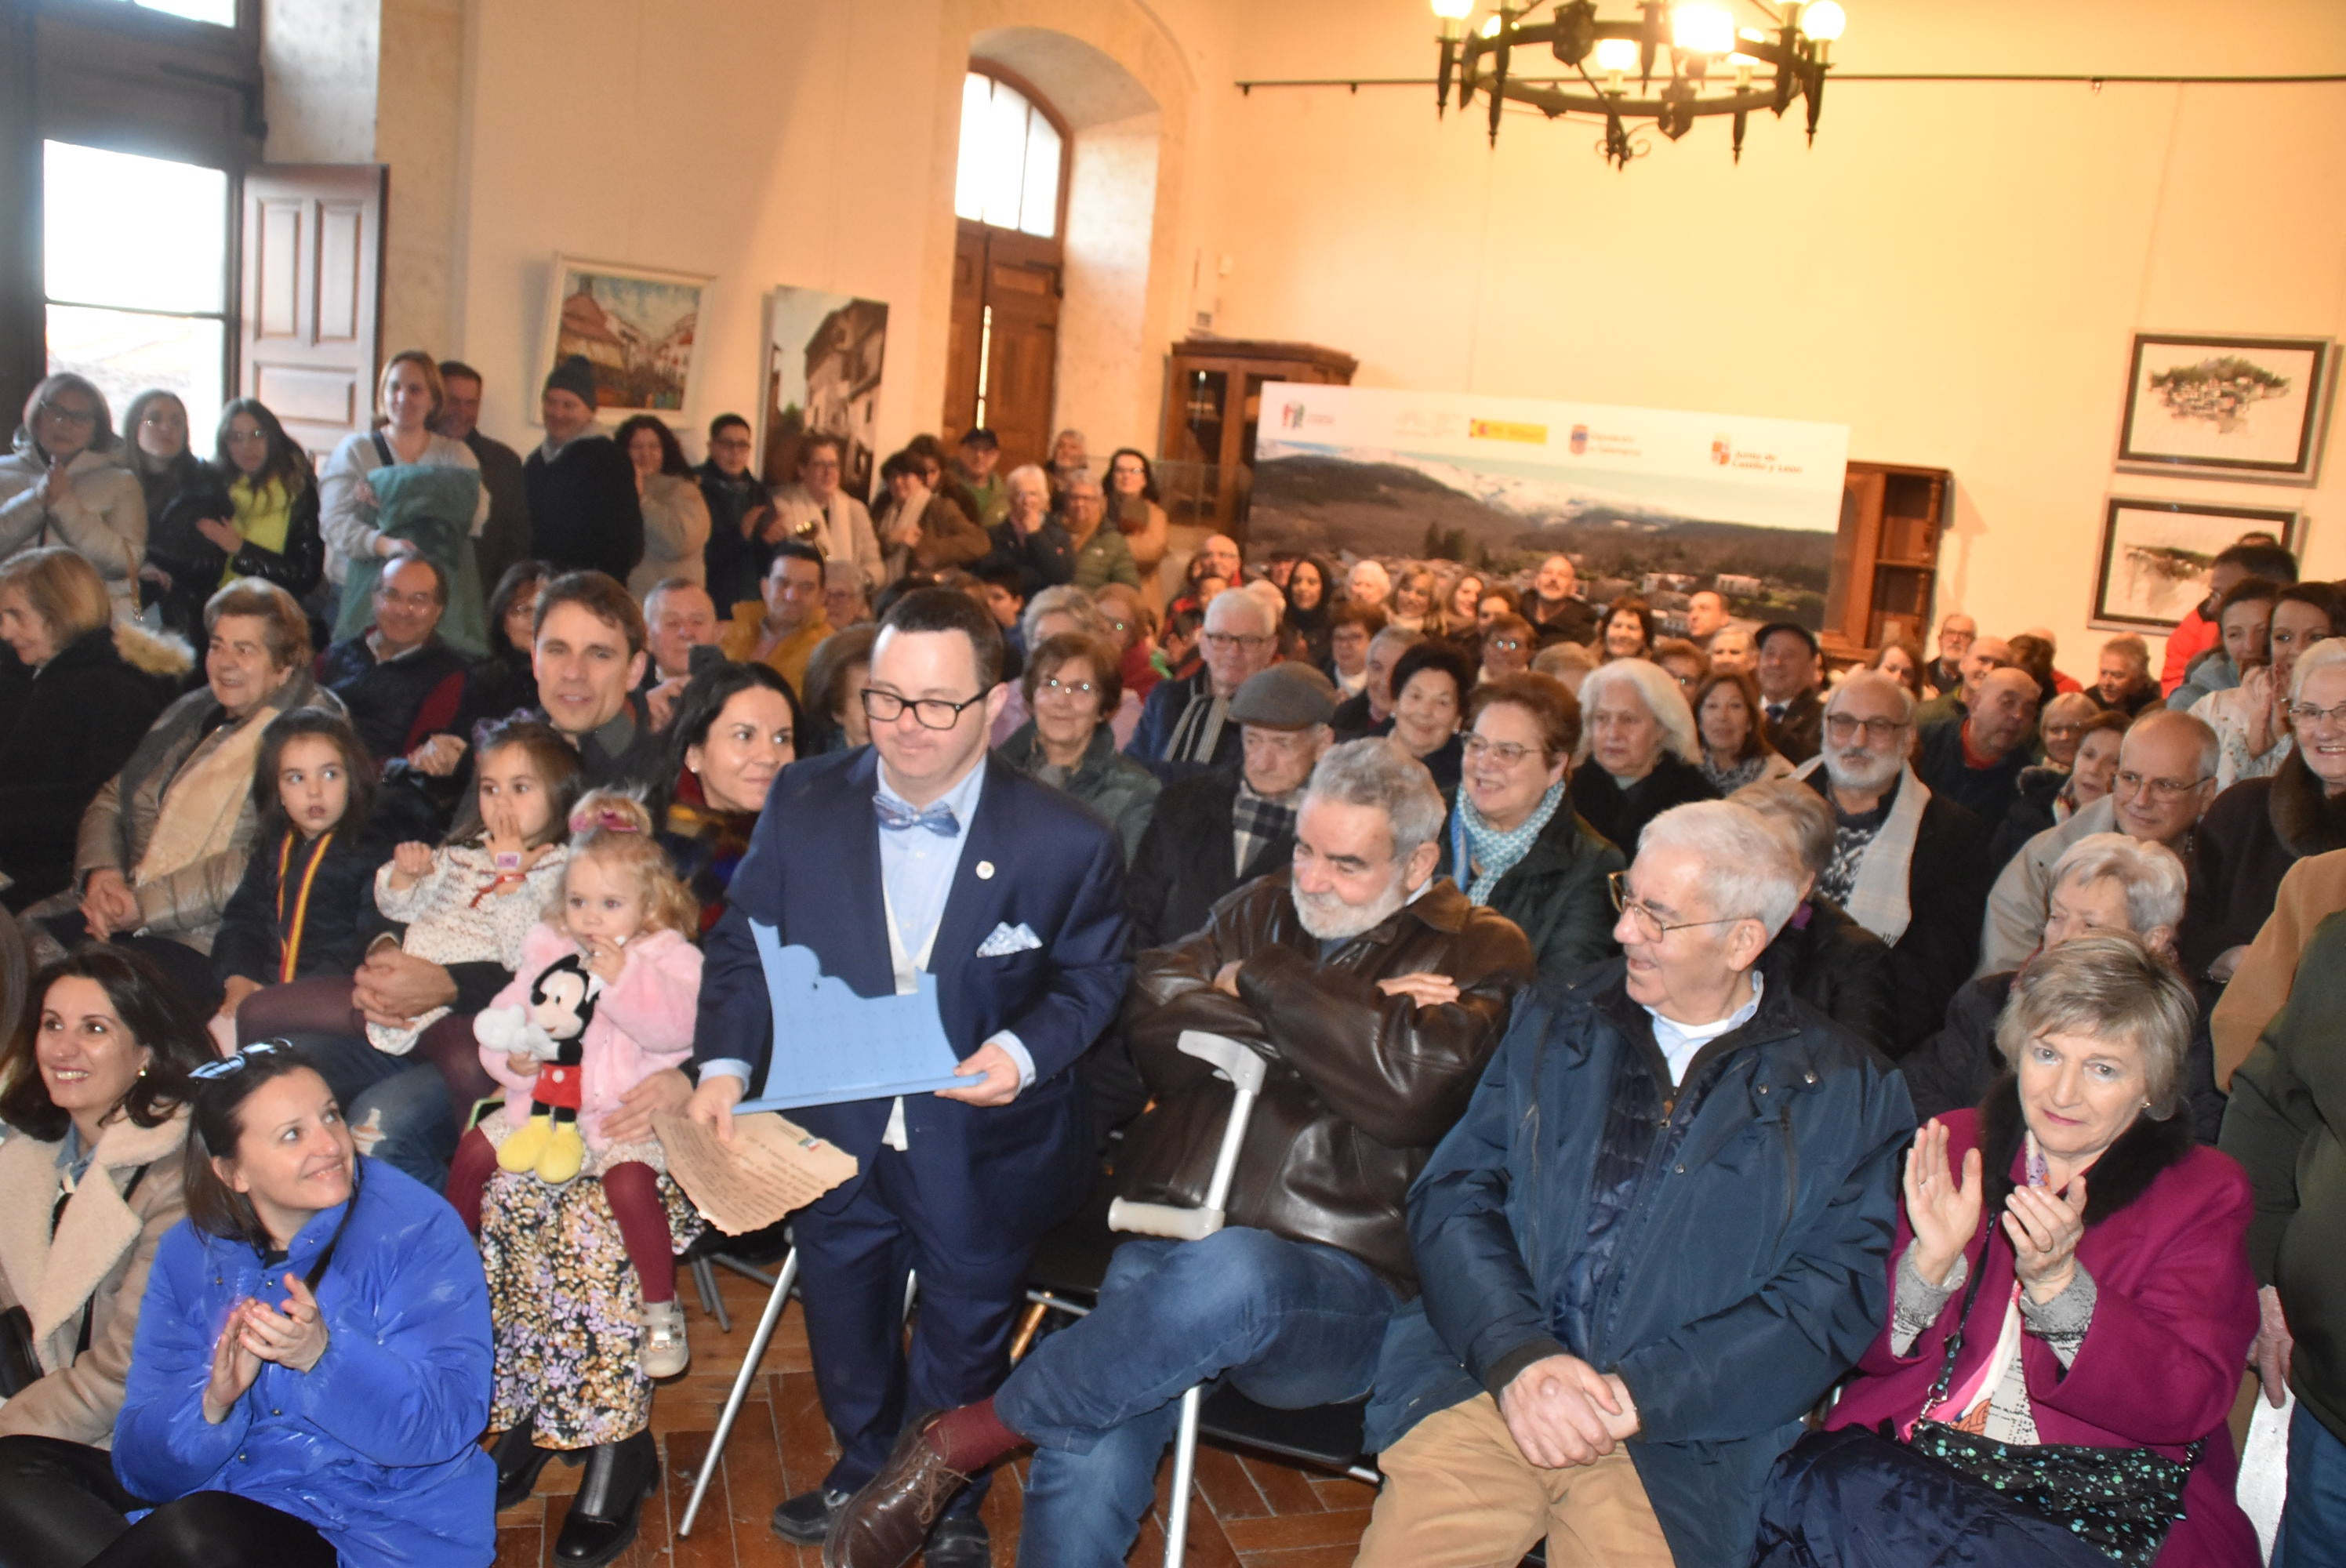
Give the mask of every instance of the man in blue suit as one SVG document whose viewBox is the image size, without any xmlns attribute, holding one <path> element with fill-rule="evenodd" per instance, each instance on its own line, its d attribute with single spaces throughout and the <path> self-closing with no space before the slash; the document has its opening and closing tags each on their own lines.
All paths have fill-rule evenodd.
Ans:
<svg viewBox="0 0 2346 1568">
<path fill-rule="evenodd" d="M 1000 634 L 984 607 L 960 592 L 933 588 L 906 595 L 883 622 L 861 700 L 871 721 L 872 747 L 793 764 L 778 781 L 730 887 L 729 911 L 708 937 L 695 1050 L 700 1082 L 690 1114 L 730 1137 L 731 1107 L 763 1084 L 773 1052 L 853 1052 L 854 1041 L 806 1038 L 772 1016 L 751 922 L 816 952 L 824 972 L 866 997 L 913 991 L 916 971 L 930 971 L 966 1085 L 927 1095 L 804 1108 L 794 1119 L 858 1158 L 859 1175 L 795 1217 L 817 1388 L 842 1454 L 820 1488 L 778 1506 L 773 1528 L 792 1543 L 817 1543 L 854 1489 L 880 1470 L 908 1415 L 984 1398 L 1007 1372 L 1007 1345 L 1036 1239 L 1079 1204 L 1095 1174 L 1074 1064 L 1117 1013 L 1130 972 L 1119 846 L 1108 825 L 1070 799 L 987 759 L 988 730 L 1006 698 Z M 927 1547 L 931 1564 L 974 1568 L 990 1558 L 973 1490 L 938 1523 Z M 921 1307 L 907 1356 L 899 1326 L 908 1269 L 918 1271 Z"/>
</svg>

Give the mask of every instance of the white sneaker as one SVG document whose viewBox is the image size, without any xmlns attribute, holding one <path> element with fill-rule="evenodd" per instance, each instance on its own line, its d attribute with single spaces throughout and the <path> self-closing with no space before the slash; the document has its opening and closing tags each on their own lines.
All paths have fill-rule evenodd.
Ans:
<svg viewBox="0 0 2346 1568">
<path fill-rule="evenodd" d="M 645 1376 L 657 1381 L 681 1374 L 688 1365 L 689 1350 L 681 1304 L 673 1299 L 666 1302 L 644 1305 L 641 1320 L 644 1331 L 640 1360 Z"/>
</svg>

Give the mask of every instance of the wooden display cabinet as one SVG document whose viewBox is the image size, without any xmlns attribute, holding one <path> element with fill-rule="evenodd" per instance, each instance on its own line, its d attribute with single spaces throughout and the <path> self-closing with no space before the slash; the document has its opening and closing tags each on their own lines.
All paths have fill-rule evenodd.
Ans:
<svg viewBox="0 0 2346 1568">
<path fill-rule="evenodd" d="M 1927 651 L 1932 626 L 1939 548 L 1953 495 L 1953 474 L 1943 469 L 1852 461 L 1847 464 L 1842 507 L 1821 639 L 1828 661 L 1835 667 L 1862 662 L 1889 638 L 1902 638 Z"/>
<path fill-rule="evenodd" d="M 1358 361 L 1341 351 L 1304 343 L 1192 338 L 1174 345 L 1170 352 L 1158 475 L 1165 506 L 1174 521 L 1235 535 L 1241 543 L 1263 387 L 1270 383 L 1349 384 Z"/>
</svg>

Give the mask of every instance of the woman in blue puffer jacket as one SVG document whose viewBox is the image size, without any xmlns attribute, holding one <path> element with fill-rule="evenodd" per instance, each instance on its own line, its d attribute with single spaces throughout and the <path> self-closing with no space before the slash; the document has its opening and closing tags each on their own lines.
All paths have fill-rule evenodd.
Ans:
<svg viewBox="0 0 2346 1568">
<path fill-rule="evenodd" d="M 486 1422 L 491 1371 L 490 1316 L 481 1264 L 459 1219 L 439 1196 L 393 1168 L 359 1158 L 325 1081 L 290 1047 L 265 1042 L 199 1071 L 187 1164 L 189 1219 L 161 1242 L 143 1303 L 112 1455 L 46 1439 L 0 1439 L 0 1559 L 13 1568 L 484 1568 L 494 1558 L 495 1464 L 476 1441 Z"/>
</svg>

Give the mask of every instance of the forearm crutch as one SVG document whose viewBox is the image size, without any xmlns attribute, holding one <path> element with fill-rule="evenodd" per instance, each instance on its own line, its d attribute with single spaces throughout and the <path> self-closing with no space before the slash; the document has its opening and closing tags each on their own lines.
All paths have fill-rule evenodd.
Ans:
<svg viewBox="0 0 2346 1568">
<path fill-rule="evenodd" d="M 1194 1242 L 1218 1232 L 1225 1224 L 1225 1207 L 1249 1121 L 1265 1076 L 1265 1062 L 1258 1053 L 1239 1042 L 1198 1030 L 1185 1030 L 1177 1042 L 1177 1049 L 1204 1062 L 1233 1085 L 1234 1095 L 1202 1207 L 1193 1209 L 1117 1199 L 1109 1207 L 1108 1224 L 1112 1230 Z M 1203 1387 L 1195 1385 L 1182 1395 L 1163 1558 L 1168 1568 L 1179 1568 L 1185 1555 L 1189 1493 L 1192 1486 Z"/>
</svg>

